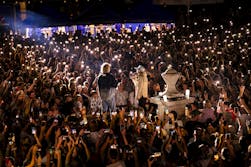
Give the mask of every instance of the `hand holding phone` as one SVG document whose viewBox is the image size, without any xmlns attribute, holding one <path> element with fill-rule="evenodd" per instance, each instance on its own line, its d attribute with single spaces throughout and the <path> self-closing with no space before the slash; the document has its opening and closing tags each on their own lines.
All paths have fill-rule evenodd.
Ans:
<svg viewBox="0 0 251 167">
<path fill-rule="evenodd" d="M 32 127 L 32 134 L 35 135 L 36 133 L 36 128 L 34 127 Z"/>
<path fill-rule="evenodd" d="M 72 134 L 76 134 L 76 129 L 72 129 Z"/>
<path fill-rule="evenodd" d="M 120 127 L 120 131 L 121 131 L 125 128 L 124 124 L 121 124 Z"/>
<path fill-rule="evenodd" d="M 156 126 L 156 130 L 159 134 L 160 132 L 160 126 Z"/>
<path fill-rule="evenodd" d="M 156 158 L 161 156 L 161 152 L 156 152 L 149 157 L 153 157 Z"/>
</svg>

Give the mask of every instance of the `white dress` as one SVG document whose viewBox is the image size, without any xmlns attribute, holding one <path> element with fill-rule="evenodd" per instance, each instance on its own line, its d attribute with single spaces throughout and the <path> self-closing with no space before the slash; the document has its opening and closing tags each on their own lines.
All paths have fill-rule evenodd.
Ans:
<svg viewBox="0 0 251 167">
<path fill-rule="evenodd" d="M 136 98 L 138 99 L 142 98 L 140 97 L 148 98 L 148 81 L 147 74 L 144 70 L 144 72 L 138 72 L 138 88 L 136 94 Z"/>
</svg>

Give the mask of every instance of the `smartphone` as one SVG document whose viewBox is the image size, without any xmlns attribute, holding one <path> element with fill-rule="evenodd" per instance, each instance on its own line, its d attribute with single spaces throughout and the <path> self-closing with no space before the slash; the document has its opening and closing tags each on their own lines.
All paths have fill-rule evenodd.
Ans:
<svg viewBox="0 0 251 167">
<path fill-rule="evenodd" d="M 160 131 L 160 126 L 156 126 L 156 131 L 160 132 L 158 131 Z"/>
<path fill-rule="evenodd" d="M 250 125 L 250 121 L 248 120 L 246 120 L 246 126 L 249 126 Z"/>
<path fill-rule="evenodd" d="M 40 110 L 39 112 L 39 116 L 40 118 L 44 115 L 43 114 Z"/>
<path fill-rule="evenodd" d="M 130 112 L 130 116 L 133 117 L 134 117 L 134 111 L 132 109 Z"/>
<path fill-rule="evenodd" d="M 87 130 L 86 131 L 85 129 L 84 134 L 90 134 L 91 132 Z"/>
<path fill-rule="evenodd" d="M 133 153 L 133 150 L 126 150 L 126 153 L 131 154 Z"/>
<path fill-rule="evenodd" d="M 150 156 L 150 157 L 155 158 L 160 157 L 161 156 L 161 152 L 155 152 L 155 153 Z"/>
<path fill-rule="evenodd" d="M 109 147 L 112 149 L 117 149 L 117 145 L 115 144 L 113 144 Z"/>
<path fill-rule="evenodd" d="M 106 129 L 105 128 L 104 133 L 110 133 L 110 129 Z"/>
<path fill-rule="evenodd" d="M 148 119 L 151 120 L 152 116 L 151 112 L 150 114 L 149 112 Z"/>
<path fill-rule="evenodd" d="M 67 138 L 67 136 L 63 136 L 63 137 L 64 142 Z"/>
<path fill-rule="evenodd" d="M 120 130 L 123 130 L 125 127 L 122 123 L 120 126 Z"/>
<path fill-rule="evenodd" d="M 135 109 L 134 116 L 137 117 L 138 117 L 137 109 L 136 111 Z"/>
<path fill-rule="evenodd" d="M 214 156 L 214 161 L 218 161 L 219 160 L 219 156 L 220 155 L 216 154 Z"/>
<path fill-rule="evenodd" d="M 239 108 L 238 107 L 234 107 L 234 111 L 235 113 L 239 112 Z"/>
<path fill-rule="evenodd" d="M 41 121 L 41 126 L 45 126 L 46 125 L 46 121 L 44 120 Z"/>
<path fill-rule="evenodd" d="M 80 124 L 80 126 L 84 125 L 84 121 L 82 121 L 78 124 Z"/>
<path fill-rule="evenodd" d="M 225 135 L 225 139 L 230 139 L 231 135 L 230 133 L 226 133 Z"/>
<path fill-rule="evenodd" d="M 166 116 L 167 115 L 169 114 L 169 110 L 167 108 L 165 111 Z"/>
<path fill-rule="evenodd" d="M 172 129 L 170 132 L 170 136 L 171 136 L 175 138 L 177 135 L 177 134 L 176 130 Z"/>
<path fill-rule="evenodd" d="M 53 152 L 53 148 L 50 148 L 49 151 L 49 152 L 52 156 Z"/>
<path fill-rule="evenodd" d="M 147 124 L 143 123 L 140 123 L 140 128 L 143 129 L 147 129 Z"/>
<path fill-rule="evenodd" d="M 32 133 L 33 135 L 36 134 L 36 128 L 34 127 L 32 127 Z"/>
<path fill-rule="evenodd" d="M 139 115 L 142 120 L 144 117 L 144 113 L 140 113 Z"/>
<path fill-rule="evenodd" d="M 139 138 L 137 141 L 138 144 L 141 144 L 142 142 L 141 138 L 140 140 Z"/>
<path fill-rule="evenodd" d="M 100 117 L 100 113 L 98 113 L 100 112 L 96 113 L 96 117 Z"/>
<path fill-rule="evenodd" d="M 72 129 L 72 134 L 76 134 L 76 129 Z"/>
</svg>

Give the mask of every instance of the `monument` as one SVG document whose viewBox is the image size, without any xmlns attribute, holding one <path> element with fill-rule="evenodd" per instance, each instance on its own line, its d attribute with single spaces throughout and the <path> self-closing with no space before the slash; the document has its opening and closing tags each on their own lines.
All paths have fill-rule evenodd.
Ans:
<svg viewBox="0 0 251 167">
<path fill-rule="evenodd" d="M 161 75 L 164 80 L 166 84 L 166 90 L 159 95 L 163 96 L 166 95 L 168 99 L 179 98 L 185 97 L 184 96 L 184 94 L 179 92 L 176 88 L 176 84 L 178 80 L 180 77 L 180 73 L 179 73 L 174 69 L 172 67 L 168 67 L 166 71 L 163 73 Z"/>
<path fill-rule="evenodd" d="M 160 119 L 163 119 L 165 112 L 175 110 L 178 114 L 178 118 L 179 118 L 184 115 L 185 115 L 185 108 L 186 104 L 194 102 L 194 98 L 192 97 L 190 97 L 190 95 L 186 93 L 186 97 L 185 94 L 178 91 L 176 87 L 176 84 L 181 74 L 179 73 L 174 69 L 170 66 L 169 66 L 165 72 L 161 74 L 161 75 L 164 80 L 166 84 L 166 88 L 164 92 L 159 93 L 159 95 L 155 97 L 152 97 L 150 98 L 152 103 L 154 103 L 158 105 L 158 117 L 159 115 Z M 189 91 L 185 91 L 189 93 L 191 92 Z"/>
</svg>

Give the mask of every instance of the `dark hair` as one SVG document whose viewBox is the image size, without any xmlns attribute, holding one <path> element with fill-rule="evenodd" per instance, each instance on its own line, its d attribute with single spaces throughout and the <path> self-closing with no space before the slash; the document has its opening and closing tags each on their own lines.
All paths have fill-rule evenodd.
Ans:
<svg viewBox="0 0 251 167">
<path fill-rule="evenodd" d="M 224 104 L 225 105 L 229 106 L 230 104 L 230 102 L 229 101 L 225 101 Z"/>
<path fill-rule="evenodd" d="M 173 110 L 169 112 L 172 113 L 174 116 L 175 121 L 176 120 L 178 115 L 176 111 Z"/>
</svg>

